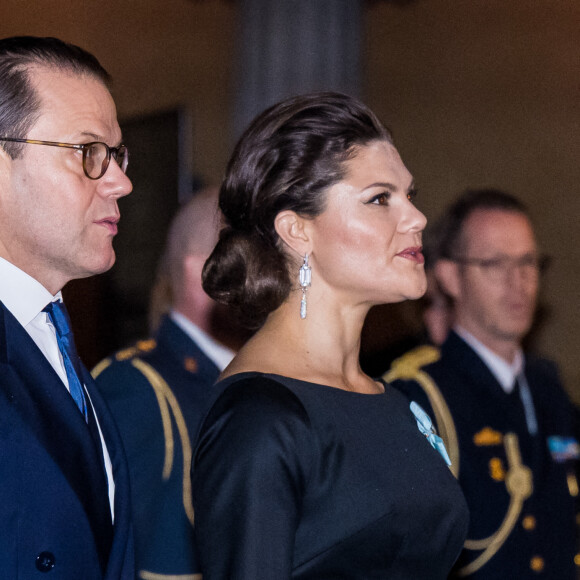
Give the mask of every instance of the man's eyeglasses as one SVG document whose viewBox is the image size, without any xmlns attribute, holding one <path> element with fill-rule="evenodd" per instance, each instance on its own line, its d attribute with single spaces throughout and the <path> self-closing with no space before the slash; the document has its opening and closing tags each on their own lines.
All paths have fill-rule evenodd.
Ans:
<svg viewBox="0 0 580 580">
<path fill-rule="evenodd" d="M 550 261 L 549 256 L 524 255 L 526 256 L 518 257 L 501 256 L 487 259 L 471 258 L 454 258 L 453 261 L 460 264 L 475 266 L 481 268 L 484 273 L 491 279 L 497 281 L 506 280 L 515 269 L 522 275 L 528 278 L 537 276 L 545 271 L 549 265 Z"/>
<path fill-rule="evenodd" d="M 110 147 L 106 144 L 102 142 L 92 142 L 84 144 L 73 144 L 57 142 L 4 137 L 0 137 L 0 141 L 42 145 L 82 150 L 82 164 L 84 173 L 89 179 L 96 180 L 102 177 L 107 170 L 112 157 L 117 162 L 123 172 L 126 173 L 129 157 L 128 148 L 123 144 L 116 147 Z"/>
</svg>

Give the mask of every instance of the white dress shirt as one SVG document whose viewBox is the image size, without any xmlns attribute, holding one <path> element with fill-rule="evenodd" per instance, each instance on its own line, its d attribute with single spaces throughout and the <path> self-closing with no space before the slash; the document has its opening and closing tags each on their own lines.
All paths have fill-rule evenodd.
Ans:
<svg viewBox="0 0 580 580">
<path fill-rule="evenodd" d="M 182 314 L 174 310 L 170 311 L 170 317 L 197 345 L 204 353 L 218 368 L 221 372 L 227 367 L 236 354 L 233 351 L 215 340 L 202 330 L 190 320 Z"/>
<path fill-rule="evenodd" d="M 51 322 L 47 313 L 43 312 L 44 306 L 53 301 L 62 301 L 61 291 L 54 296 L 36 280 L 6 260 L 0 257 L 0 300 L 22 326 L 31 337 L 62 381 L 66 388 L 70 391 L 64 362 L 58 346 L 55 329 Z M 94 412 L 101 439 L 105 467 L 107 472 L 109 499 L 112 517 L 114 517 L 114 498 L 115 486 L 112 471 L 112 465 L 97 416 Z M 90 396 L 85 388 L 85 393 L 91 406 Z"/>
</svg>

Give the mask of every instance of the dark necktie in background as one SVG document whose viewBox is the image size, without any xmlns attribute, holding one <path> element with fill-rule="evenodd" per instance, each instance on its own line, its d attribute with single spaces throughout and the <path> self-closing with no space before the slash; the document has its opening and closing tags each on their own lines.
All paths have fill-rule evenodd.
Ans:
<svg viewBox="0 0 580 580">
<path fill-rule="evenodd" d="M 528 430 L 531 435 L 536 435 L 538 431 L 538 428 L 535 410 L 529 386 L 526 378 L 523 372 L 520 372 L 516 377 L 514 389 L 518 393 L 523 406 Z"/>
</svg>

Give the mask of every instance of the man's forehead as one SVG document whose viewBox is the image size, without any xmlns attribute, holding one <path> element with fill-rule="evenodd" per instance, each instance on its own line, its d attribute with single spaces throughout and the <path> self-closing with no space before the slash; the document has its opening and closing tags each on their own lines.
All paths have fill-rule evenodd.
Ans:
<svg viewBox="0 0 580 580">
<path fill-rule="evenodd" d="M 29 79 L 36 93 L 39 105 L 36 126 L 54 123 L 64 127 L 67 135 L 73 133 L 82 136 L 93 137 L 97 140 L 107 140 L 120 138 L 115 106 L 108 88 L 102 80 L 94 75 L 56 67 L 36 66 L 29 68 Z M 50 140 L 57 137 L 49 135 Z"/>
<path fill-rule="evenodd" d="M 462 229 L 462 236 L 463 242 L 471 246 L 497 243 L 505 244 L 507 240 L 524 245 L 535 245 L 535 237 L 531 222 L 527 215 L 521 212 L 502 209 L 490 209 L 478 208 L 471 213 L 466 220 Z"/>
<path fill-rule="evenodd" d="M 62 67 L 57 65 L 52 66 L 41 64 L 34 64 L 26 67 L 26 74 L 31 85 L 41 97 L 43 93 L 56 89 L 62 85 L 78 84 L 81 85 L 100 86 L 109 94 L 109 89 L 106 83 L 99 77 L 89 72 L 76 70 L 66 66 Z"/>
</svg>

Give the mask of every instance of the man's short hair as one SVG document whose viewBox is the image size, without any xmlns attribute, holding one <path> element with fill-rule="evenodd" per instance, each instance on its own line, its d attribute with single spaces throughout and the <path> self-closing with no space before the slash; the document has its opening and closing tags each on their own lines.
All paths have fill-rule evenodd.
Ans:
<svg viewBox="0 0 580 580">
<path fill-rule="evenodd" d="M 438 248 L 434 250 L 435 258 L 452 259 L 457 258 L 465 249 L 463 235 L 464 225 L 468 218 L 477 210 L 498 210 L 523 214 L 529 218 L 529 212 L 526 206 L 515 196 L 497 189 L 469 189 L 457 198 L 447 210 L 437 225 Z"/>
<path fill-rule="evenodd" d="M 54 69 L 78 75 L 86 75 L 100 80 L 108 87 L 110 76 L 93 55 L 79 47 L 51 37 L 20 36 L 0 39 L 0 137 L 26 138 L 30 129 L 38 117 L 41 100 L 31 81 L 29 70 L 34 66 Z M 4 142 L 0 142 L 0 146 L 14 159 L 19 157 L 24 144 Z"/>
</svg>

